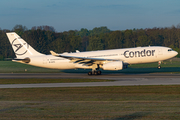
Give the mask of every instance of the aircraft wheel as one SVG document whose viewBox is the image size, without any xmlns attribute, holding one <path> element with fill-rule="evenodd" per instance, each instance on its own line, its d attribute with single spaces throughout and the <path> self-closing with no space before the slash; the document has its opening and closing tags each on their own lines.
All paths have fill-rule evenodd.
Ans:
<svg viewBox="0 0 180 120">
<path fill-rule="evenodd" d="M 162 66 L 158 66 L 158 69 L 162 68 L 160 67 Z"/>
<path fill-rule="evenodd" d="M 98 75 L 98 72 L 96 71 L 95 70 L 94 75 Z"/>
<path fill-rule="evenodd" d="M 101 75 L 101 71 L 96 72 L 99 74 L 97 75 Z"/>
<path fill-rule="evenodd" d="M 92 75 L 92 74 L 91 70 L 89 73 L 88 71 L 88 75 Z"/>
</svg>

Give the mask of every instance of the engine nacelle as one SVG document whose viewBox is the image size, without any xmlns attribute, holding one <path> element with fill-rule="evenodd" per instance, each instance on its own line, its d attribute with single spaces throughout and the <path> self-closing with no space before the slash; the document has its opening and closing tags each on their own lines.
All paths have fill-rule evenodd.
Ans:
<svg viewBox="0 0 180 120">
<path fill-rule="evenodd" d="M 103 63 L 102 69 L 105 70 L 122 70 L 123 68 L 123 62 L 121 61 L 114 61 L 116 62 L 111 62 L 104 64 Z"/>
</svg>

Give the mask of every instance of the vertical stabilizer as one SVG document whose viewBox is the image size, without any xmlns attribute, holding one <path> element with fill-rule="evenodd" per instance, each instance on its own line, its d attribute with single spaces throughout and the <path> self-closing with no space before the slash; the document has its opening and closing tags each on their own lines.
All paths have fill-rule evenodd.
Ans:
<svg viewBox="0 0 180 120">
<path fill-rule="evenodd" d="M 12 33 L 6 33 L 11 45 L 12 45 L 12 47 L 17 58 L 20 58 L 33 56 L 44 55 L 38 52 L 34 49 L 26 42 L 19 36 L 14 32 L 10 32 Z"/>
</svg>

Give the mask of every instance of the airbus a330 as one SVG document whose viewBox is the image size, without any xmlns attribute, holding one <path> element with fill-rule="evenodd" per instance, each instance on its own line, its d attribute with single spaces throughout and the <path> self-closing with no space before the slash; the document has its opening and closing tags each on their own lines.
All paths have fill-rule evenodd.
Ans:
<svg viewBox="0 0 180 120">
<path fill-rule="evenodd" d="M 58 54 L 52 51 L 50 51 L 51 55 L 46 55 L 38 52 L 30 46 L 30 45 L 14 32 L 9 32 L 11 33 L 6 33 L 14 51 L 16 58 L 12 59 L 14 60 L 12 61 L 24 63 L 35 66 L 54 69 L 75 69 L 79 68 L 84 69 L 91 69 L 93 70 L 88 72 L 88 75 L 93 75 L 91 74 L 100 75 L 101 73 L 100 69 L 107 70 L 121 70 L 125 68 L 126 69 L 128 65 L 133 64 L 135 64 L 157 62 L 159 63 L 158 68 L 162 68 L 161 67 L 160 65 L 161 61 L 169 59 L 177 55 L 178 53 L 170 48 L 169 47 L 157 46 L 140 47 L 132 48 L 115 49 L 107 50 L 91 51 L 81 52 L 77 51 L 73 53 L 66 53 Z"/>
</svg>

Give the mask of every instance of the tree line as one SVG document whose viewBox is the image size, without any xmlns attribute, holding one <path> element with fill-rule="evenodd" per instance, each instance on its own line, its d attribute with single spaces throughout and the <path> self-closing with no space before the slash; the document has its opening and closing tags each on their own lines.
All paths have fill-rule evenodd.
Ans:
<svg viewBox="0 0 180 120">
<path fill-rule="evenodd" d="M 144 46 L 163 46 L 170 47 L 175 50 L 179 52 L 180 52 L 180 25 L 170 27 L 160 28 L 135 29 L 119 30 L 113 31 L 109 29 L 106 27 L 97 27 L 91 30 L 85 29 L 87 28 L 83 28 L 80 30 L 73 30 L 61 32 L 56 32 L 54 28 L 50 26 L 42 26 L 32 27 L 31 29 L 27 29 L 27 27 L 21 25 L 17 25 L 11 30 L 6 30 L 8 29 L 1 30 L 0 28 L 0 58 L 1 60 L 5 58 L 11 58 L 15 57 L 15 55 L 10 44 L 8 39 L 6 35 L 6 32 L 11 32 L 11 31 L 15 32 L 19 35 L 30 44 L 33 48 L 42 53 L 46 54 L 50 54 L 49 51 L 52 50 L 58 53 L 69 52 L 75 52 L 76 50 L 83 51 L 101 50 L 108 49 L 126 48 Z"/>
</svg>

